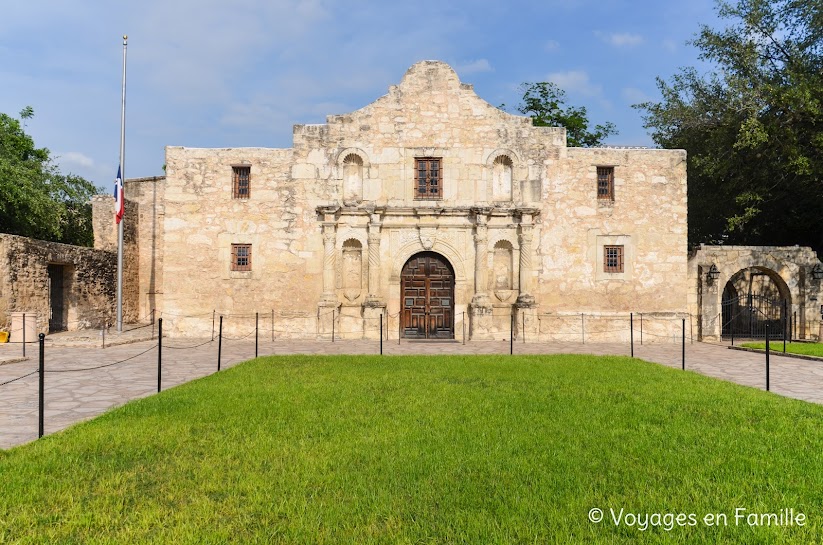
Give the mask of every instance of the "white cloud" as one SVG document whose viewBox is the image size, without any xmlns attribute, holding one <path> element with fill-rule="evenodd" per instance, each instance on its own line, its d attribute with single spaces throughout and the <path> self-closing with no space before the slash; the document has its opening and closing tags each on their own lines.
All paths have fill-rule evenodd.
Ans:
<svg viewBox="0 0 823 545">
<path fill-rule="evenodd" d="M 629 87 L 625 87 L 621 92 L 622 97 L 630 104 L 636 104 L 654 100 L 643 91 L 637 88 Z"/>
<path fill-rule="evenodd" d="M 71 151 L 56 154 L 58 161 L 62 164 L 70 166 L 70 165 L 74 165 L 85 168 L 91 168 L 95 166 L 94 160 L 81 152 Z"/>
<path fill-rule="evenodd" d="M 622 33 L 605 33 L 597 31 L 595 33 L 602 41 L 616 47 L 630 47 L 642 44 L 644 42 L 644 38 L 640 34 Z"/>
<path fill-rule="evenodd" d="M 454 67 L 456 72 L 462 76 L 465 75 L 484 72 L 491 72 L 493 69 L 488 60 L 484 58 L 461 63 L 457 63 Z"/>
<path fill-rule="evenodd" d="M 548 80 L 556 84 L 562 89 L 568 93 L 576 93 L 588 97 L 596 97 L 602 95 L 602 86 L 596 85 L 591 82 L 587 72 L 579 70 L 551 73 L 548 76 Z"/>
<path fill-rule="evenodd" d="M 554 40 L 548 40 L 544 45 L 544 50 L 547 52 L 553 52 L 559 49 L 560 48 L 560 44 L 558 41 Z"/>
<path fill-rule="evenodd" d="M 677 44 L 675 40 L 669 39 L 665 39 L 662 43 L 663 48 L 668 51 L 674 53 L 677 49 Z"/>
</svg>

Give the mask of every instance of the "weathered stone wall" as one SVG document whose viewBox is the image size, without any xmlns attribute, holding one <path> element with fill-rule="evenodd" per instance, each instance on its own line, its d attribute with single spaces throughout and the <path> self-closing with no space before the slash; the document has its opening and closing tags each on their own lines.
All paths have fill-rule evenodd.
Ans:
<svg viewBox="0 0 823 545">
<path fill-rule="evenodd" d="M 151 319 L 152 310 L 159 308 L 162 291 L 163 229 L 165 176 L 126 179 L 124 184 L 125 207 L 124 224 L 123 318 L 125 323 L 144 322 Z M 92 200 L 95 248 L 117 252 L 117 226 L 114 216 L 114 203 L 111 195 L 97 195 Z"/>
<path fill-rule="evenodd" d="M 727 282 L 736 278 L 741 271 L 752 269 L 765 273 L 776 285 L 780 291 L 779 296 L 784 299 L 787 294 L 791 302 L 790 314 L 797 317 L 795 333 L 799 339 L 819 339 L 820 307 L 823 302 L 823 281 L 813 279 L 811 272 L 816 265 L 823 265 L 813 250 L 807 247 L 751 246 L 718 246 L 704 245 L 696 248 L 689 256 L 688 262 L 690 283 L 689 290 L 689 311 L 699 318 L 700 339 L 719 340 L 722 329 L 722 295 Z M 716 280 L 710 280 L 707 274 L 713 263 L 720 273 Z"/>
<path fill-rule="evenodd" d="M 37 313 L 37 328 L 39 332 L 48 333 L 50 310 L 48 264 L 64 265 L 64 276 L 65 310 L 63 318 L 70 330 L 102 327 L 106 324 L 111 325 L 114 320 L 116 260 L 116 254 L 108 251 L 43 241 L 7 234 L 0 234 L 0 317 L 0 325 L 7 327 L 12 312 Z"/>
<path fill-rule="evenodd" d="M 482 100 L 444 63 L 427 61 L 415 64 L 388 94 L 352 114 L 329 116 L 325 125 L 295 125 L 293 149 L 198 149 L 168 146 L 162 246 L 162 307 L 177 334 L 201 335 L 211 331 L 212 312 L 239 315 L 275 310 L 275 330 L 284 335 L 329 337 L 334 316 L 335 335 L 376 338 L 378 314 L 386 309 L 389 334 L 396 337 L 401 306 L 400 271 L 410 257 L 427 249 L 445 256 L 455 272 L 455 337 L 461 337 L 464 316 L 471 338 L 508 338 L 512 313 L 519 315 L 559 312 L 686 312 L 686 155 L 681 151 L 565 148 L 565 129 L 533 127 L 530 119 L 505 113 Z M 415 200 L 415 160 L 418 156 L 443 158 L 443 198 L 435 201 Z M 603 244 L 622 244 L 626 247 L 625 273 L 603 274 Z M 604 205 L 597 198 L 596 167 L 614 166 L 615 202 Z M 251 198 L 232 199 L 232 166 L 251 166 Z M 252 244 L 252 271 L 230 272 L 231 243 Z M 540 337 L 547 335 L 534 324 L 531 330 Z M 246 333 L 239 324 L 232 333 Z"/>
</svg>

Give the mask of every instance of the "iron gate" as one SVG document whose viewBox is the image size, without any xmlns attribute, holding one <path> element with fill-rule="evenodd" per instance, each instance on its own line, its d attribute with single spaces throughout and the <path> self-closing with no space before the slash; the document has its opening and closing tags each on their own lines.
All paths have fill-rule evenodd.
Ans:
<svg viewBox="0 0 823 545">
<path fill-rule="evenodd" d="M 742 297 L 736 297 L 722 300 L 722 335 L 724 339 L 735 337 L 757 339 L 765 339 L 767 324 L 770 339 L 782 339 L 785 331 L 788 339 L 791 326 L 787 300 L 783 299 L 772 299 L 759 295 L 752 294 Z"/>
</svg>

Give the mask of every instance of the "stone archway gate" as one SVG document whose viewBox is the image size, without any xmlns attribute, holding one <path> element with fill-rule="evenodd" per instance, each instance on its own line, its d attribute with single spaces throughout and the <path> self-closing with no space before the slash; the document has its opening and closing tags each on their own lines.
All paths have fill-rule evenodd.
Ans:
<svg viewBox="0 0 823 545">
<path fill-rule="evenodd" d="M 814 340 L 819 339 L 821 323 L 821 305 L 823 301 L 823 280 L 815 279 L 812 271 L 818 266 L 823 267 L 815 252 L 807 247 L 749 246 L 717 246 L 701 245 L 690 252 L 688 261 L 689 275 L 691 286 L 689 297 L 690 312 L 697 317 L 697 332 L 699 340 L 719 341 L 723 334 L 723 293 L 727 283 L 743 271 L 750 269 L 768 276 L 779 287 L 781 299 L 786 301 L 786 311 L 793 321 L 792 331 L 794 338 Z M 714 275 L 709 274 L 713 266 L 717 269 Z"/>
</svg>

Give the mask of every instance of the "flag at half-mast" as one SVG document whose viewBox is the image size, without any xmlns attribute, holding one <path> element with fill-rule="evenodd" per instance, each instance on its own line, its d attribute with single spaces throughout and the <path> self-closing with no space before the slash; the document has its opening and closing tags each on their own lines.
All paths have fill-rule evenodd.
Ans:
<svg viewBox="0 0 823 545">
<path fill-rule="evenodd" d="M 120 167 L 118 167 L 117 177 L 116 177 L 114 190 L 116 223 L 119 224 L 123 218 L 124 212 L 124 205 L 123 184 Z"/>
</svg>

